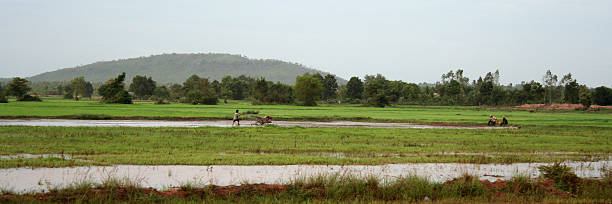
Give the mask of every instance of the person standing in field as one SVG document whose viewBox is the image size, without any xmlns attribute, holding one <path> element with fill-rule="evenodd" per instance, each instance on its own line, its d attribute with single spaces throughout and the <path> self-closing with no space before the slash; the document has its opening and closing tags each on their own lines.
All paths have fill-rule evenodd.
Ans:
<svg viewBox="0 0 612 204">
<path fill-rule="evenodd" d="M 232 125 L 233 127 L 234 125 L 234 123 L 237 122 L 237 125 L 240 126 L 239 117 L 240 115 L 239 110 L 236 110 L 236 111 L 233 118 Z"/>
</svg>

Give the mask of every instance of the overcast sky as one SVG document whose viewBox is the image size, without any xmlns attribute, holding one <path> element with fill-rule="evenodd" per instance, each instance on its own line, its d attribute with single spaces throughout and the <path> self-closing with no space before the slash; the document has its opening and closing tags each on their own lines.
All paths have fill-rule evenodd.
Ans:
<svg viewBox="0 0 612 204">
<path fill-rule="evenodd" d="M 390 79 L 411 82 L 438 82 L 442 73 L 461 68 L 471 80 L 490 71 L 500 70 L 502 83 L 518 83 L 529 80 L 540 81 L 547 68 L 559 76 L 571 72 L 578 81 L 593 86 L 612 86 L 612 0 L 516 0 L 502 1 L 486 0 L 480 1 L 458 0 L 438 1 L 433 0 L 415 1 L 327 1 L 253 0 L 235 1 L 231 0 L 209 1 L 96 1 L 0 0 L 0 77 L 29 76 L 58 69 L 108 60 L 121 59 L 165 53 L 223 53 L 240 54 L 252 58 L 268 58 L 300 63 L 310 67 L 333 73 L 345 78 L 380 73 Z"/>
</svg>

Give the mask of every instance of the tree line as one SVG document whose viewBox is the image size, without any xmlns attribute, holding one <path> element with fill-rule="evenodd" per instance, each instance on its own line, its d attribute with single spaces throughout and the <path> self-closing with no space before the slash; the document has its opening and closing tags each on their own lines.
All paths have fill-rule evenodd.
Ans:
<svg viewBox="0 0 612 204">
<path fill-rule="evenodd" d="M 499 71 L 491 72 L 472 80 L 465 76 L 463 70 L 459 69 L 442 74 L 441 80 L 432 84 L 422 84 L 409 83 L 398 80 L 389 80 L 380 74 L 363 76 L 363 80 L 358 77 L 351 77 L 346 85 L 339 85 L 334 75 L 328 74 L 324 76 L 319 73 L 297 76 L 295 85 L 291 86 L 277 82 L 268 81 L 264 78 L 253 78 L 242 75 L 237 77 L 225 76 L 219 81 L 192 75 L 181 84 L 173 84 L 158 86 L 155 80 L 150 77 L 137 75 L 132 78 L 132 83 L 125 89 L 125 72 L 97 87 L 97 93 L 103 103 L 132 103 L 132 99 L 153 100 L 160 104 L 172 102 L 179 102 L 193 104 L 218 104 L 220 99 L 225 103 L 229 100 L 249 100 L 254 104 L 294 104 L 312 106 L 318 103 L 350 103 L 381 107 L 396 104 L 449 105 L 512 105 L 542 103 L 561 103 L 582 104 L 588 108 L 591 104 L 604 105 L 612 105 L 612 89 L 602 86 L 593 89 L 577 82 L 570 73 L 559 77 L 548 70 L 542 78 L 541 83 L 533 80 L 515 85 L 501 85 Z M 94 85 L 90 82 L 85 81 L 84 77 L 76 77 L 67 84 L 61 84 L 47 92 L 77 100 L 82 97 L 90 97 L 94 95 Z M 4 88 L 0 83 L 0 101 L 6 101 L 6 96 L 15 96 L 19 101 L 40 100 L 40 98 L 26 94 L 31 90 L 26 79 L 16 77 Z"/>
</svg>

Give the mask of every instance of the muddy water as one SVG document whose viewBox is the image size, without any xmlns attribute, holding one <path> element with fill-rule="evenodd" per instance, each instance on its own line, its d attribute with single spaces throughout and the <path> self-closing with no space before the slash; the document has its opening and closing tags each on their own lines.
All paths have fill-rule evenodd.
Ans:
<svg viewBox="0 0 612 204">
<path fill-rule="evenodd" d="M 46 191 L 50 188 L 63 186 L 82 181 L 100 182 L 109 178 L 127 178 L 138 183 L 144 187 L 150 187 L 161 189 L 178 186 L 189 183 L 196 184 L 237 185 L 244 183 L 286 183 L 296 178 L 335 173 L 363 176 L 373 175 L 383 179 L 393 179 L 401 176 L 414 175 L 425 177 L 437 182 L 449 180 L 458 177 L 464 173 L 476 175 L 483 179 L 493 180 L 500 179 L 509 179 L 516 174 L 523 174 L 532 177 L 539 176 L 538 166 L 547 164 L 539 163 L 490 164 L 429 163 L 419 163 L 417 164 L 393 164 L 373 166 L 357 165 L 342 166 L 332 165 L 289 165 L 267 166 L 233 166 L 225 165 L 203 166 L 179 166 L 171 165 L 151 166 L 133 165 L 101 166 L 59 168 L 16 168 L 0 169 L 0 188 L 13 190 L 20 193 L 35 191 Z M 578 176 L 589 178 L 603 177 L 602 169 L 610 167 L 612 161 L 601 161 L 599 162 L 570 162 L 566 164 L 574 168 Z"/>
<path fill-rule="evenodd" d="M 1 119 L 0 126 L 51 126 L 74 127 L 232 127 L 231 121 L 227 120 L 195 121 L 172 121 L 150 120 L 77 120 L 55 119 Z M 376 128 L 419 128 L 423 129 L 440 128 L 463 129 L 503 129 L 509 127 L 485 127 L 475 126 L 471 127 L 457 126 L 446 126 L 420 125 L 408 123 L 380 123 L 364 122 L 342 121 L 328 121 L 324 122 L 308 121 L 274 121 L 272 124 L 283 127 L 294 127 L 298 126 L 303 127 L 353 127 Z M 254 121 L 241 121 L 242 127 L 253 127 Z"/>
</svg>

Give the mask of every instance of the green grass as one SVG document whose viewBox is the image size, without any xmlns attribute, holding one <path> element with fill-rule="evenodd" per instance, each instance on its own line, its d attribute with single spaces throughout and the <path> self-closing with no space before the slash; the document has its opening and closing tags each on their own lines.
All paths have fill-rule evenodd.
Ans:
<svg viewBox="0 0 612 204">
<path fill-rule="evenodd" d="M 238 128 L 207 127 L 195 128 L 146 128 L 124 127 L 39 127 L 5 126 L 0 128 L 0 153 L 5 155 L 25 153 L 34 154 L 69 154 L 74 158 L 100 165 L 125 164 L 140 164 L 144 165 L 165 164 L 203 165 L 222 164 L 234 165 L 295 164 L 374 164 L 420 162 L 504 163 L 523 162 L 551 162 L 567 160 L 593 160 L 608 159 L 612 152 L 612 128 L 598 127 L 530 127 L 519 129 L 478 130 L 462 129 L 390 129 L 368 128 L 340 128 L 260 127 Z M 20 166 L 39 166 L 34 162 L 24 162 Z"/>
<path fill-rule="evenodd" d="M 370 107 L 362 107 L 358 105 L 322 105 L 315 107 L 309 107 L 290 105 L 252 105 L 245 101 L 232 101 L 228 104 L 212 105 L 193 105 L 176 103 L 164 105 L 156 105 L 151 102 L 137 102 L 133 104 L 102 104 L 97 101 L 87 100 L 76 101 L 51 98 L 44 98 L 44 102 L 21 102 L 11 101 L 10 103 L 0 104 L 0 117 L 7 118 L 54 118 L 117 119 L 231 119 L 236 108 L 244 112 L 249 110 L 259 111 L 259 115 L 269 115 L 275 117 L 275 120 L 349 120 L 391 122 L 436 123 L 475 124 L 485 125 L 488 120 L 489 114 L 493 114 L 500 118 L 504 115 L 508 116 L 511 125 L 527 126 L 532 125 L 590 126 L 607 127 L 612 127 L 612 111 L 604 110 L 596 112 L 572 111 L 548 111 L 531 113 L 527 110 L 499 107 L 457 106 L 402 106 L 382 108 Z"/>
<path fill-rule="evenodd" d="M 228 187 L 208 185 L 193 186 L 189 184 L 164 191 L 160 191 L 140 187 L 137 182 L 126 179 L 109 178 L 101 183 L 95 183 L 86 181 L 78 182 L 61 189 L 52 189 L 47 193 L 28 193 L 20 195 L 13 195 L 8 191 L 0 194 L 0 202 L 5 203 L 53 202 L 72 203 L 115 203 L 119 202 L 134 203 L 196 203 L 294 203 L 298 202 L 315 203 L 379 203 L 398 202 L 396 203 L 431 201 L 439 203 L 506 202 L 517 203 L 532 202 L 555 203 L 607 203 L 612 201 L 612 183 L 607 180 L 585 179 L 581 181 L 582 190 L 574 192 L 565 192 L 550 186 L 548 180 L 538 179 L 530 179 L 520 176 L 514 178 L 509 181 L 498 181 L 493 185 L 487 181 L 479 181 L 475 176 L 465 175 L 444 183 L 432 182 L 424 178 L 413 176 L 403 177 L 388 181 L 384 181 L 375 177 L 360 178 L 352 175 L 338 174 L 331 174 L 298 179 L 287 184 L 278 185 L 250 184 L 246 183 L 239 186 L 232 186 Z"/>
</svg>

